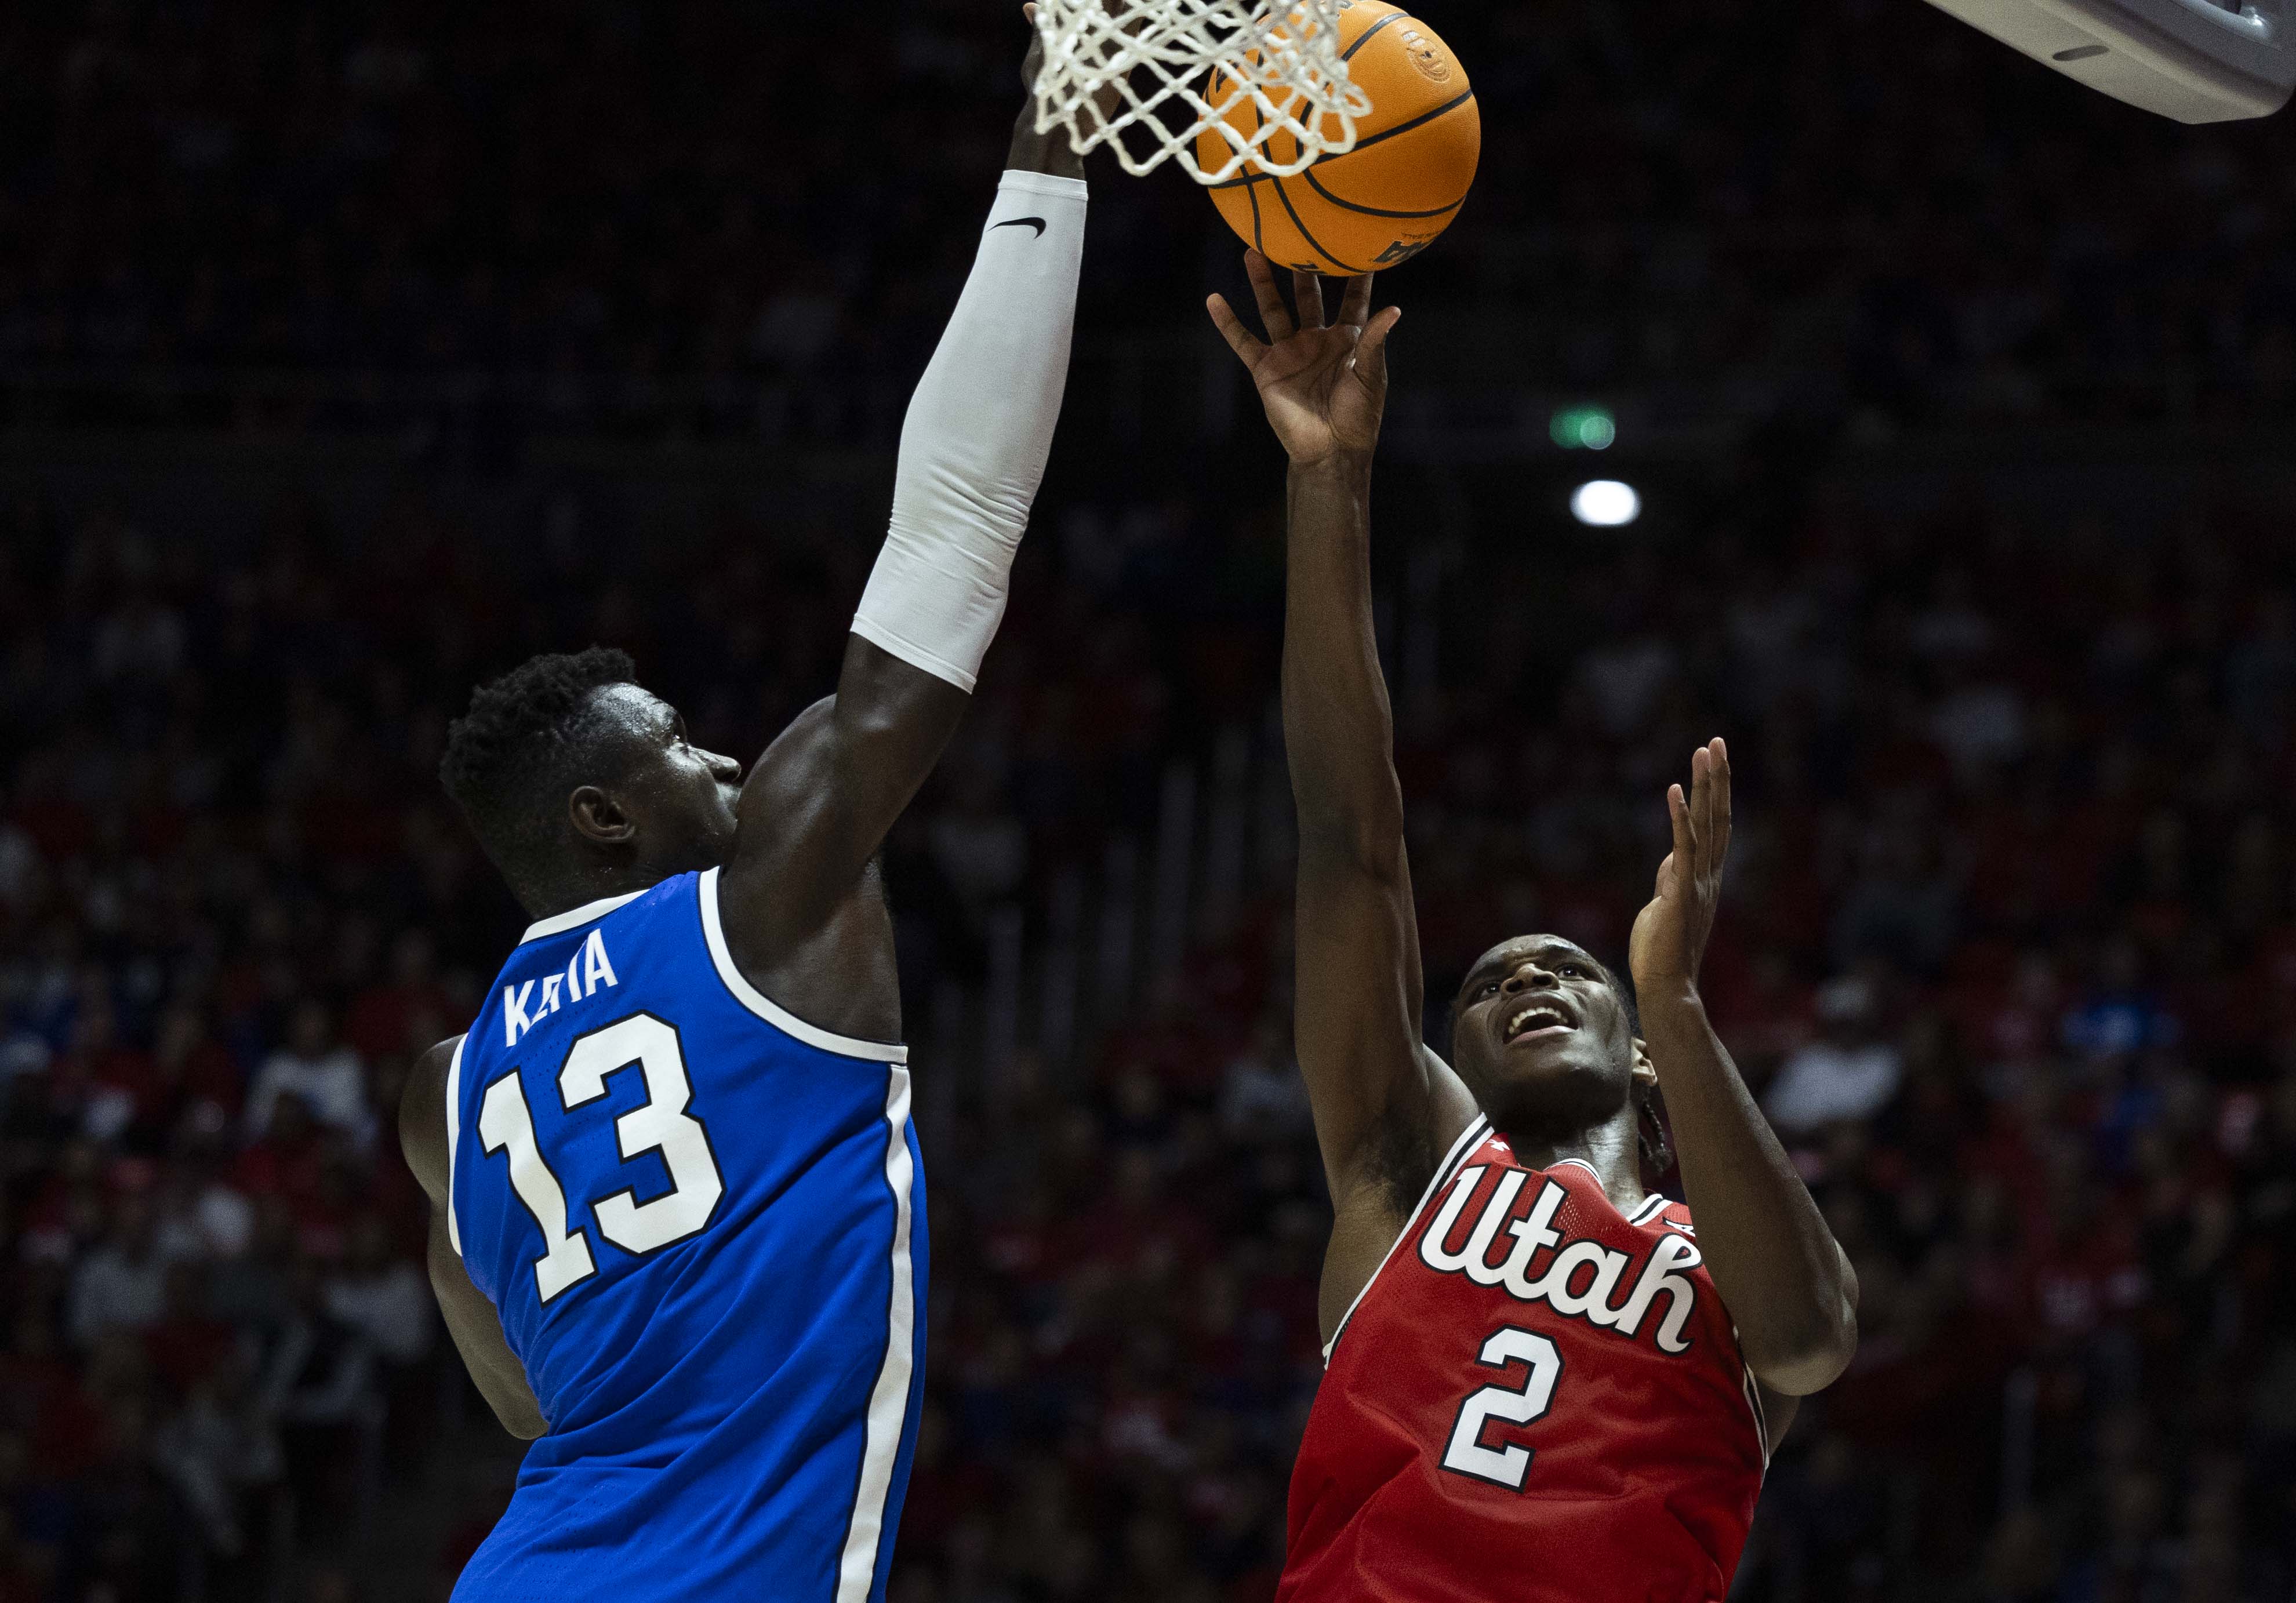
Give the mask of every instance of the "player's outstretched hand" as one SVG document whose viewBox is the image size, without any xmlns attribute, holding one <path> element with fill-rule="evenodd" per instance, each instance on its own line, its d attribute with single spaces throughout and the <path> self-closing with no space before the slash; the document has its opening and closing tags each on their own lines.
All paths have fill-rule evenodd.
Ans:
<svg viewBox="0 0 2296 1603">
<path fill-rule="evenodd" d="M 1730 770 L 1726 743 L 1718 737 L 1693 753 L 1693 779 L 1687 797 L 1681 784 L 1670 786 L 1668 796 L 1674 847 L 1658 870 L 1653 898 L 1639 914 L 1631 931 L 1629 959 L 1637 994 L 1652 1001 L 1695 990 L 1701 962 L 1715 919 L 1731 831 Z"/>
<path fill-rule="evenodd" d="M 1207 306 L 1213 321 L 1251 375 L 1273 428 L 1295 466 L 1306 466 L 1343 453 L 1368 455 L 1376 445 L 1387 390 L 1386 340 L 1402 314 L 1394 307 L 1370 315 L 1373 276 L 1366 274 L 1346 280 L 1337 319 L 1326 322 L 1320 277 L 1306 271 L 1292 274 L 1298 319 L 1287 310 L 1268 260 L 1257 250 L 1246 250 L 1244 259 L 1268 339 L 1256 339 L 1220 294 L 1209 296 Z"/>
</svg>

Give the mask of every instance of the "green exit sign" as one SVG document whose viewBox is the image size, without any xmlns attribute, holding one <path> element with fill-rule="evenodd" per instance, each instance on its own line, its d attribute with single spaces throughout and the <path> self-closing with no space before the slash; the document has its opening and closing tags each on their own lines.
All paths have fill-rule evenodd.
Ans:
<svg viewBox="0 0 2296 1603">
<path fill-rule="evenodd" d="M 1598 406 L 1578 406 L 1555 411 L 1550 423 L 1550 436 L 1555 445 L 1566 450 L 1587 449 L 1599 451 L 1608 448 L 1617 438 L 1616 421 L 1610 410 Z"/>
</svg>

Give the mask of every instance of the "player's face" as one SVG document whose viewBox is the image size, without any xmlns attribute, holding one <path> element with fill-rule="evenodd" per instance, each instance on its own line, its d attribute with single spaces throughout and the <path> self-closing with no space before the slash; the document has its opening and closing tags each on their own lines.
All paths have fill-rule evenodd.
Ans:
<svg viewBox="0 0 2296 1603">
<path fill-rule="evenodd" d="M 600 692 L 623 726 L 627 745 L 622 778 L 613 789 L 615 799 L 637 825 L 642 854 L 649 863 L 665 873 L 719 865 L 730 856 L 735 834 L 742 767 L 737 761 L 692 744 L 682 716 L 672 707 L 636 685 L 615 685 Z"/>
<path fill-rule="evenodd" d="M 1623 1002 L 1601 965 L 1575 944 L 1554 936 L 1528 936 L 1500 944 L 1477 961 L 1461 989 L 1453 1047 L 1454 1066 L 1496 1122 L 1542 1126 L 1559 1133 L 1584 1129 L 1613 1116 L 1627 1104 L 1637 1060 L 1633 1032 Z"/>
</svg>

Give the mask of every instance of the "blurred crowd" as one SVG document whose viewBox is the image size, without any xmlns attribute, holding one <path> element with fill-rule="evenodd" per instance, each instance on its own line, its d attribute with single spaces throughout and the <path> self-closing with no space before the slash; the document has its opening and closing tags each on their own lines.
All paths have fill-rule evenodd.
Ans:
<svg viewBox="0 0 2296 1603">
<path fill-rule="evenodd" d="M 1639 19 L 1604 0 L 1427 12 L 1471 66 L 1485 112 L 1483 184 L 1397 292 L 1486 337 L 1411 354 L 1410 392 L 1508 385 L 1701 396 L 1788 380 L 1808 438 L 1758 439 L 1728 503 L 1600 537 L 1540 524 L 1521 470 L 1382 469 L 1381 581 L 1406 623 L 1393 667 L 1435 1041 L 1465 961 L 1502 934 L 1554 928 L 1615 958 L 1663 849 L 1662 790 L 1707 734 L 1731 739 L 1742 795 L 1734 864 L 1706 986 L 1718 1021 L 1858 1267 L 1865 1339 L 1853 1370 L 1805 1411 L 1773 1468 L 1738 1595 L 1780 1603 L 2285 1603 L 2296 1591 L 2296 548 L 2284 517 L 2224 505 L 2159 525 L 2036 519 L 1978 490 L 1921 515 L 1809 492 L 1833 432 L 2004 419 L 2190 420 L 2228 432 L 2296 411 L 2296 121 L 2173 131 L 2080 93 L 1913 0 L 1859 0 L 1792 14 L 1733 0 Z M 423 1203 L 395 1151 L 396 1097 L 413 1055 L 460 1027 L 522 923 L 434 781 L 442 732 L 476 680 L 543 649 L 620 644 L 711 747 L 747 757 L 831 683 L 881 518 L 775 485 L 671 537 L 530 474 L 480 522 L 415 483 L 344 517 L 282 493 L 236 541 L 13 487 L 0 552 L 0 1603 L 357 1597 L 374 1589 L 377 1508 L 463 1500 L 455 1459 L 483 1417 L 438 1331 L 420 1265 Z M 882 448 L 960 281 L 1017 101 L 1018 20 L 970 0 L 831 11 L 582 0 L 556 7 L 99 0 L 0 14 L 0 425 L 358 426 L 397 420 L 389 380 L 518 374 L 505 432 L 680 430 Z M 893 1585 L 894 1603 L 1261 1603 L 1280 1564 L 1285 1477 L 1318 1373 L 1315 1288 L 1329 1209 L 1290 1044 L 1288 907 L 1267 890 L 1071 1051 L 976 1065 L 930 1149 L 935 1251 L 927 1409 Z M 1264 730 L 1282 606 L 1279 470 L 1242 405 L 1235 437 L 1171 462 L 1064 433 L 1001 638 L 963 734 L 886 849 L 912 1035 L 986 976 L 997 910 L 1020 907 L 1032 952 L 1050 938 L 1064 877 L 1098 875 L 1111 837 L 1154 838 L 1160 775 L 1225 730 Z M 1233 257 L 1201 197 L 1171 174 L 1095 186 L 1085 338 L 1168 331 Z M 484 1525 L 469 1518 L 416 1561 L 442 1586 Z"/>
<path fill-rule="evenodd" d="M 2284 797 L 2296 775 L 2296 567 L 2281 528 L 2227 514 L 2161 536 L 2026 525 L 1981 501 L 1896 520 L 1818 500 L 1764 541 L 1613 538 L 1558 573 L 1516 540 L 1474 542 L 1440 599 L 1440 672 L 1399 728 L 1435 1029 L 1465 961 L 1503 932 L 1554 928 L 1615 955 L 1663 846 L 1660 795 L 1700 734 L 1726 732 L 1742 779 L 1734 878 L 1708 971 L 1711 1007 L 1859 1270 L 1865 1341 L 1852 1372 L 1806 1411 L 1772 1471 L 1742 1594 L 1759 1599 L 2284 1599 L 2296 1582 L 2296 845 Z M 5 546 L 0 994 L 7 1354 L 0 1358 L 0 1596 L 72 1599 L 267 1595 L 283 1563 L 353 1550 L 377 1489 L 445 1472 L 429 1445 L 462 1382 L 436 1338 L 417 1261 L 422 1207 L 390 1137 L 410 1055 L 457 1027 L 521 923 L 430 777 L 444 722 L 474 678 L 544 638 L 622 642 L 718 748 L 750 752 L 834 674 L 840 616 L 869 546 L 729 526 L 667 570 L 633 577 L 568 534 L 549 581 L 403 506 L 359 543 L 284 503 L 255 547 L 217 561 L 100 513 L 66 521 L 27 502 Z M 932 1155 L 936 1255 L 928 1410 L 895 1588 L 901 1603 L 1265 1598 L 1280 1558 L 1283 1484 L 1318 1371 L 1315 1288 L 1328 1208 L 1289 1042 L 1288 911 L 1264 896 L 1062 1067 L 1023 1052 L 968 1091 Z M 1049 883 L 1144 815 L 1160 765 L 1216 727 L 1259 721 L 1273 679 L 1272 506 L 1121 508 L 1051 507 L 966 732 L 887 852 L 908 994 L 979 975 L 983 916 L 1015 904 L 1040 928 Z M 1112 584 L 1068 548 L 1112 523 L 1135 529 L 1128 576 Z"/>
<path fill-rule="evenodd" d="M 898 421 L 898 386 L 954 294 L 1019 98 L 1020 9 L 1001 0 L 911 0 L 819 12 L 693 0 L 472 7 L 402 0 L 314 8 L 281 0 L 86 0 L 0 16 L 0 391 L 17 419 L 243 422 L 250 395 L 187 373 L 522 374 L 525 426 L 887 438 Z M 1474 75 L 1485 136 L 1481 182 L 1443 246 L 1411 266 L 1413 303 L 1472 309 L 1489 335 L 1473 353 L 1515 383 L 1703 393 L 1785 372 L 1887 420 L 2064 416 L 2237 418 L 2296 399 L 2296 143 L 2290 121 L 2176 130 L 2081 91 L 1912 0 L 1860 0 L 1785 17 L 1751 0 L 1720 0 L 1644 20 L 1604 0 L 1427 10 Z M 1234 244 L 1194 188 L 1171 171 L 1138 184 L 1111 173 L 1098 189 L 1083 317 L 1093 337 L 1193 320 L 1208 271 L 1233 272 Z M 370 382 L 278 402 L 293 421 L 375 421 L 392 391 Z"/>
</svg>

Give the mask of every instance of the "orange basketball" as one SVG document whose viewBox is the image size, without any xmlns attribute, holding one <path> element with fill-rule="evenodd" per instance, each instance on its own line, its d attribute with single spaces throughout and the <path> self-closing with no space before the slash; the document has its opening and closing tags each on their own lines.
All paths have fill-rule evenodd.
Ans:
<svg viewBox="0 0 2296 1603">
<path fill-rule="evenodd" d="M 1472 184 L 1480 153 L 1480 113 L 1464 68 L 1433 30 L 1397 6 L 1380 0 L 1340 0 L 1341 40 L 1352 79 L 1368 93 L 1372 110 L 1359 123 L 1353 150 L 1323 159 L 1293 177 L 1274 177 L 1249 164 L 1210 191 L 1216 206 L 1236 233 L 1276 264 L 1331 274 L 1352 274 L 1394 266 L 1426 248 L 1454 219 Z M 1217 170 L 1233 153 L 1224 136 L 1210 129 L 1197 136 L 1197 159 L 1209 170 Z M 1231 126 L 1248 137 L 1260 124 L 1259 110 L 1246 97 L 1225 114 Z M 1300 145 L 1292 134 L 1279 132 L 1268 138 L 1265 153 L 1278 166 L 1297 159 Z M 1216 72 L 1205 93 L 1216 106 L 1230 86 Z"/>
</svg>

